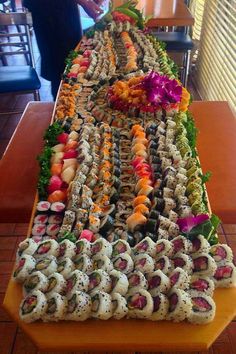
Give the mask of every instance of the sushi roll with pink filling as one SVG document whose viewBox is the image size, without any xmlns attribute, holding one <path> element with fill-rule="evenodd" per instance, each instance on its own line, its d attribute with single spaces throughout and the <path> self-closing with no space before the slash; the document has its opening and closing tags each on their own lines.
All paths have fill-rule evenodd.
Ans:
<svg viewBox="0 0 236 354">
<path fill-rule="evenodd" d="M 135 292 L 128 293 L 126 297 L 128 310 L 128 317 L 133 318 L 149 319 L 151 316 L 153 312 L 153 301 L 152 297 L 148 291 L 143 289 L 139 289 L 139 291 Z"/>
<path fill-rule="evenodd" d="M 115 293 L 119 293 L 121 295 L 125 296 L 128 290 L 129 284 L 129 283 L 126 275 L 121 272 L 114 269 L 110 272 L 111 286 L 111 294 Z"/>
<path fill-rule="evenodd" d="M 112 315 L 114 319 L 119 320 L 125 317 L 126 316 L 128 312 L 127 303 L 126 299 L 118 293 L 114 293 L 111 295 L 112 301 L 112 309 L 113 315 Z"/>
<path fill-rule="evenodd" d="M 34 224 L 32 228 L 31 234 L 33 235 L 31 236 L 41 236 L 45 235 L 46 231 L 46 225 L 44 224 Z"/>
<path fill-rule="evenodd" d="M 38 246 L 38 245 L 33 239 L 29 238 L 27 238 L 19 244 L 17 252 L 17 258 L 22 256 L 26 254 L 31 255 L 33 255 L 35 252 Z"/>
<path fill-rule="evenodd" d="M 63 213 L 65 209 L 65 204 L 61 202 L 55 202 L 51 204 L 50 209 L 51 211 L 56 213 L 59 214 Z"/>
<path fill-rule="evenodd" d="M 91 248 L 91 252 L 92 256 L 99 255 L 105 255 L 110 258 L 112 254 L 112 246 L 108 241 L 103 238 L 98 238 L 93 244 L 92 242 Z"/>
<path fill-rule="evenodd" d="M 209 253 L 210 249 L 210 245 L 209 243 L 203 235 L 199 235 L 195 237 L 194 238 L 191 242 L 192 244 L 192 248 L 191 253 Z"/>
<path fill-rule="evenodd" d="M 139 271 L 143 273 L 143 274 L 148 273 L 150 273 L 154 271 L 154 262 L 152 257 L 146 254 L 141 254 L 136 256 L 135 255 L 134 264 L 134 269 Z"/>
<path fill-rule="evenodd" d="M 67 320 L 78 321 L 84 321 L 88 319 L 91 315 L 91 308 L 92 304 L 91 299 L 89 295 L 81 291 L 73 291 L 67 299 L 67 310 L 65 315 L 65 319 Z"/>
<path fill-rule="evenodd" d="M 231 249 L 228 245 L 224 244 L 218 244 L 213 246 L 212 246 L 210 250 L 210 254 L 216 262 L 232 262 L 233 258 L 233 253 Z"/>
<path fill-rule="evenodd" d="M 32 256 L 25 254 L 17 261 L 15 269 L 13 275 L 14 280 L 18 281 L 19 282 L 24 282 L 27 278 L 28 276 L 35 267 L 36 262 L 35 260 Z"/>
<path fill-rule="evenodd" d="M 75 243 L 76 247 L 76 254 L 79 255 L 85 254 L 89 256 L 91 255 L 91 246 L 92 244 L 86 239 L 83 239 L 79 240 Z"/>
<path fill-rule="evenodd" d="M 48 220 L 48 215 L 46 214 L 39 214 L 35 216 L 34 220 L 34 224 L 46 224 Z"/>
<path fill-rule="evenodd" d="M 148 290 L 148 283 L 144 275 L 144 274 L 139 271 L 134 271 L 128 275 L 129 289 L 130 293 L 132 291 L 138 291 L 140 288 Z"/>
<path fill-rule="evenodd" d="M 143 254 L 143 253 L 148 254 L 151 256 L 154 256 L 156 251 L 155 248 L 155 244 L 150 237 L 146 237 L 136 245 L 133 249 L 133 251 L 134 255 Z"/>
<path fill-rule="evenodd" d="M 167 296 L 161 293 L 157 293 L 156 295 L 152 297 L 153 301 L 153 310 L 150 320 L 154 321 L 158 321 L 166 319 L 169 307 L 169 301 Z"/>
<path fill-rule="evenodd" d="M 163 257 L 157 258 L 157 259 L 154 263 L 154 270 L 158 270 L 158 269 L 162 271 L 163 273 L 167 275 L 171 270 L 172 267 L 170 259 L 166 256 L 161 256 Z"/>
<path fill-rule="evenodd" d="M 190 295 L 186 292 L 180 289 L 174 288 L 168 296 L 169 304 L 169 308 L 167 316 L 168 321 L 169 320 L 173 320 L 174 322 L 178 322 L 183 321 L 189 317 L 191 313 L 192 305 L 191 299 Z"/>
<path fill-rule="evenodd" d="M 157 270 L 147 275 L 148 285 L 148 290 L 152 296 L 155 296 L 158 292 L 166 293 L 169 291 L 170 287 L 170 281 L 168 277 L 160 270 Z"/>
<path fill-rule="evenodd" d="M 112 253 L 112 257 L 116 257 L 120 254 L 124 253 L 131 254 L 131 250 L 130 246 L 127 241 L 123 240 L 116 240 L 112 245 L 113 249 Z"/>
<path fill-rule="evenodd" d="M 192 310 L 191 308 L 190 314 L 188 318 L 188 321 L 195 324 L 205 324 L 210 322 L 214 320 L 215 315 L 216 307 L 214 300 L 209 296 L 205 294 L 196 292 L 195 294 L 191 294 Z"/>
<path fill-rule="evenodd" d="M 114 269 L 115 269 L 122 272 L 122 273 L 126 274 L 130 273 L 133 269 L 134 265 L 134 263 L 130 255 L 126 254 L 120 254 L 120 255 L 116 257 L 113 261 L 113 265 Z"/>
<path fill-rule="evenodd" d="M 93 257 L 93 269 L 95 270 L 102 269 L 108 273 L 110 273 L 113 269 L 113 265 L 111 261 L 107 256 L 103 255 L 98 255 Z"/>
<path fill-rule="evenodd" d="M 190 280 L 190 277 L 186 271 L 185 271 L 181 268 L 177 267 L 177 268 L 173 270 L 169 276 L 171 287 L 174 287 L 179 289 L 184 290 L 188 289 Z"/>
<path fill-rule="evenodd" d="M 56 224 L 61 225 L 63 220 L 63 217 L 60 215 L 50 215 L 48 218 L 48 223 L 51 224 Z"/>
<path fill-rule="evenodd" d="M 34 272 L 27 277 L 23 285 L 23 295 L 26 296 L 36 290 L 40 290 L 40 291 L 44 292 L 47 290 L 48 284 L 48 279 L 42 272 L 38 271 L 36 272 Z"/>
<path fill-rule="evenodd" d="M 226 288 L 231 287 L 235 287 L 236 285 L 236 269 L 233 263 L 227 262 L 223 263 L 225 264 L 217 264 L 217 268 L 214 274 L 213 279 L 214 282 L 216 287 L 224 287 Z"/>
<path fill-rule="evenodd" d="M 25 298 L 23 300 L 20 305 L 20 309 L 19 314 L 20 317 L 24 322 L 29 323 L 33 322 L 42 318 L 46 311 L 47 305 L 47 300 L 45 296 L 40 290 L 36 290 L 30 294 Z"/>
<path fill-rule="evenodd" d="M 196 275 L 203 275 L 208 276 L 210 277 L 214 275 L 217 268 L 216 262 L 214 260 L 211 256 L 205 253 L 201 253 L 203 254 L 197 254 L 192 256 L 193 262 L 193 273 Z"/>
<path fill-rule="evenodd" d="M 58 224 L 48 224 L 46 228 L 46 234 L 50 236 L 57 236 L 60 230 L 60 225 Z"/>
<path fill-rule="evenodd" d="M 173 238 L 171 242 L 173 246 L 173 254 L 176 254 L 180 252 L 180 253 L 184 253 L 188 254 L 191 250 L 192 249 L 192 245 L 190 241 L 188 240 L 183 236 L 179 236 L 177 237 Z"/>
<path fill-rule="evenodd" d="M 41 271 L 44 275 L 48 276 L 53 273 L 57 271 L 57 262 L 55 257 L 50 255 L 44 258 L 40 259 L 39 258 L 36 262 L 35 267 L 35 271 Z"/>
<path fill-rule="evenodd" d="M 36 207 L 37 212 L 40 213 L 45 213 L 45 214 L 50 210 L 51 204 L 47 201 L 42 201 L 38 202 L 38 203 Z"/>
<path fill-rule="evenodd" d="M 100 269 L 100 270 L 93 271 L 90 275 L 89 273 L 89 278 L 88 291 L 91 293 L 98 291 L 110 292 L 111 288 L 111 280 L 109 275 L 105 271 Z"/>
<path fill-rule="evenodd" d="M 66 285 L 66 290 L 67 294 L 71 293 L 75 291 L 82 291 L 87 292 L 89 288 L 89 277 L 84 273 L 78 270 L 74 270 L 71 274 L 69 278 L 67 278 Z"/>
<path fill-rule="evenodd" d="M 92 305 L 91 309 L 91 313 L 92 317 L 97 318 L 103 320 L 107 320 L 112 317 L 113 312 L 112 299 L 110 295 L 102 291 L 97 291 L 92 294 L 91 299 Z"/>
<path fill-rule="evenodd" d="M 58 257 L 60 248 L 58 242 L 52 239 L 49 240 L 46 240 L 39 243 L 38 246 L 37 250 L 35 251 L 34 256 L 36 258 L 41 258 L 49 256 L 53 256 Z"/>
<path fill-rule="evenodd" d="M 164 255 L 169 256 L 173 253 L 173 246 L 171 242 L 167 240 L 160 240 L 156 242 L 155 250 L 156 254 L 156 258 L 157 256 L 158 258 Z"/>
<path fill-rule="evenodd" d="M 190 282 L 189 289 L 190 292 L 195 291 L 201 292 L 209 296 L 213 296 L 214 291 L 215 287 L 213 280 L 206 276 L 201 276 L 193 275 L 191 278 Z"/>
<path fill-rule="evenodd" d="M 93 271 L 93 264 L 89 256 L 85 254 L 81 254 L 83 255 L 79 255 L 75 256 L 73 260 L 75 268 L 87 274 Z"/>
<path fill-rule="evenodd" d="M 193 262 L 190 256 L 187 255 L 183 253 L 177 253 L 172 259 L 172 263 L 174 268 L 180 267 L 181 268 L 189 274 L 192 274 L 193 270 Z"/>
<path fill-rule="evenodd" d="M 67 257 L 71 259 L 75 256 L 76 252 L 76 245 L 74 243 L 67 239 L 66 239 L 60 243 L 59 246 L 59 252 L 58 256 L 62 258 Z"/>
<path fill-rule="evenodd" d="M 66 280 L 70 275 L 75 269 L 75 266 L 71 259 L 67 257 L 58 262 L 57 270 L 58 274 L 59 272 Z M 81 270 L 80 268 L 79 270 Z"/>
</svg>

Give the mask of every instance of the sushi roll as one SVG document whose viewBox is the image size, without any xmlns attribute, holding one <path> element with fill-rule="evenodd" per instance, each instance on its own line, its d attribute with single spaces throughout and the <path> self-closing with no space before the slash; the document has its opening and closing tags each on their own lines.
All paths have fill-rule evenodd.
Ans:
<svg viewBox="0 0 236 354">
<path fill-rule="evenodd" d="M 55 272 L 48 277 L 48 286 L 45 292 L 46 295 L 52 295 L 54 292 L 62 294 L 66 289 L 66 285 L 67 285 L 66 281 L 63 276 L 59 273 Z"/>
<path fill-rule="evenodd" d="M 124 240 L 118 240 L 112 244 L 113 249 L 112 253 L 112 257 L 116 257 L 120 254 L 126 253 L 127 254 L 131 254 L 131 250 L 130 246 L 128 242 Z"/>
<path fill-rule="evenodd" d="M 74 270 L 71 274 L 69 278 L 67 278 L 66 285 L 66 290 L 67 294 L 76 291 L 82 291 L 87 292 L 89 287 L 89 277 L 84 273 L 78 270 Z"/>
<path fill-rule="evenodd" d="M 32 256 L 25 254 L 17 261 L 15 269 L 13 275 L 14 280 L 18 281 L 19 282 L 24 282 L 28 276 L 35 267 L 36 262 L 34 258 Z"/>
<path fill-rule="evenodd" d="M 199 235 L 195 237 L 194 238 L 192 241 L 192 248 L 191 253 L 197 254 L 198 253 L 209 253 L 210 249 L 210 245 L 209 243 L 203 235 Z"/>
<path fill-rule="evenodd" d="M 178 253 L 178 254 L 174 256 L 171 260 L 174 268 L 180 267 L 181 268 L 189 274 L 192 274 L 193 270 L 193 262 L 190 256 L 187 255 L 183 253 Z"/>
<path fill-rule="evenodd" d="M 97 291 L 92 294 L 91 301 L 92 302 L 91 313 L 92 317 L 97 318 L 103 320 L 107 320 L 112 317 L 113 312 L 112 299 L 110 295 L 102 291 Z"/>
<path fill-rule="evenodd" d="M 51 205 L 52 204 L 47 201 L 42 201 L 38 202 L 38 203 L 36 207 L 37 212 L 40 213 L 47 213 L 50 209 Z"/>
<path fill-rule="evenodd" d="M 113 265 L 111 261 L 107 256 L 98 255 L 93 257 L 93 270 L 102 269 L 108 273 L 113 270 Z"/>
<path fill-rule="evenodd" d="M 49 296 L 47 296 L 47 306 L 46 311 L 42 317 L 43 322 L 56 321 L 62 320 L 64 319 L 67 307 L 67 299 L 63 296 L 58 293 L 54 293 Z"/>
<path fill-rule="evenodd" d="M 167 317 L 168 320 L 172 320 L 175 322 L 179 322 L 189 318 L 190 314 L 191 314 L 192 306 L 191 298 L 189 294 L 183 290 L 174 288 L 171 292 L 168 297 L 169 303 L 169 308 L 168 312 Z"/>
<path fill-rule="evenodd" d="M 111 294 L 115 293 L 119 293 L 121 295 L 125 296 L 128 290 L 129 284 L 129 283 L 126 275 L 121 272 L 114 269 L 110 272 L 111 286 Z"/>
<path fill-rule="evenodd" d="M 133 232 L 141 230 L 142 228 L 146 223 L 147 222 L 147 218 L 142 214 L 139 212 L 137 212 L 132 214 L 127 218 L 126 222 L 128 229 L 128 231 Z"/>
<path fill-rule="evenodd" d="M 35 266 L 35 271 L 41 271 L 44 275 L 48 276 L 53 273 L 57 271 L 57 262 L 55 257 L 53 256 L 48 256 L 42 259 L 37 260 Z"/>
<path fill-rule="evenodd" d="M 211 256 L 205 253 L 201 253 L 200 255 L 198 254 L 192 256 L 193 262 L 193 271 L 195 275 L 205 275 L 210 277 L 214 275 L 217 268 L 216 262 L 214 260 Z"/>
<path fill-rule="evenodd" d="M 168 277 L 160 270 L 157 270 L 147 275 L 148 285 L 148 290 L 152 296 L 154 296 L 159 292 L 166 293 L 170 288 L 170 281 Z"/>
<path fill-rule="evenodd" d="M 163 273 L 167 275 L 171 270 L 172 267 L 170 259 L 166 256 L 164 256 L 157 258 L 154 262 L 154 270 L 158 270 L 158 269 L 162 271 Z"/>
<path fill-rule="evenodd" d="M 99 255 L 105 255 L 110 258 L 112 254 L 112 246 L 108 241 L 103 238 L 100 238 L 94 242 L 91 247 L 91 252 L 92 256 Z"/>
<path fill-rule="evenodd" d="M 100 270 L 93 271 L 90 275 L 89 273 L 89 280 L 88 291 L 91 293 L 98 291 L 98 290 L 106 292 L 110 292 L 111 286 L 111 280 L 109 275 L 105 271 L 100 269 Z"/>
<path fill-rule="evenodd" d="M 212 246 L 210 250 L 210 254 L 216 262 L 221 262 L 225 261 L 228 262 L 232 262 L 233 258 L 233 253 L 231 249 L 228 245 L 224 244 L 219 244 Z"/>
<path fill-rule="evenodd" d="M 214 300 L 209 296 L 205 294 L 196 292 L 195 294 L 191 294 L 192 310 L 191 308 L 190 314 L 188 318 L 188 321 L 195 324 L 205 324 L 210 322 L 214 320 L 215 315 L 216 307 Z"/>
<path fill-rule="evenodd" d="M 91 243 L 86 239 L 82 239 L 80 240 L 75 243 L 76 247 L 76 254 L 78 255 L 85 254 L 89 256 L 91 255 Z"/>
<path fill-rule="evenodd" d="M 169 256 L 172 255 L 173 251 L 173 246 L 171 242 L 167 240 L 158 240 L 156 243 L 155 247 L 156 257 L 158 257 L 158 258 L 165 255 L 165 256 Z"/>
<path fill-rule="evenodd" d="M 34 220 L 34 224 L 46 224 L 48 221 L 48 215 L 46 214 L 39 214 L 35 216 Z"/>
<path fill-rule="evenodd" d="M 67 239 L 66 239 L 60 243 L 59 246 L 59 252 L 58 256 L 62 258 L 63 258 L 67 257 L 71 259 L 75 256 L 76 252 L 76 245 L 74 243 Z"/>
<path fill-rule="evenodd" d="M 133 249 L 133 251 L 134 255 L 143 254 L 143 253 L 148 254 L 153 257 L 156 253 L 155 246 L 155 244 L 150 237 L 146 237 L 136 245 Z"/>
<path fill-rule="evenodd" d="M 233 263 L 227 262 L 223 263 L 225 264 L 217 264 L 217 268 L 214 274 L 213 279 L 214 282 L 216 287 L 222 287 L 226 288 L 231 287 L 235 287 L 236 285 L 236 269 Z"/>
<path fill-rule="evenodd" d="M 67 299 L 67 310 L 65 315 L 65 319 L 67 320 L 78 321 L 84 321 L 88 319 L 91 315 L 91 308 L 92 304 L 91 299 L 89 295 L 81 291 L 74 291 Z"/>
<path fill-rule="evenodd" d="M 177 267 L 177 268 L 173 270 L 169 276 L 170 283 L 171 287 L 174 287 L 183 290 L 189 289 L 190 277 L 186 271 L 179 267 Z"/>
<path fill-rule="evenodd" d="M 44 224 L 34 224 L 31 231 L 32 236 L 39 236 L 37 237 L 45 235 L 46 231 L 46 225 Z"/>
<path fill-rule="evenodd" d="M 57 241 L 50 239 L 51 240 L 46 240 L 39 243 L 38 246 L 37 250 L 35 251 L 34 256 L 36 258 L 40 258 L 44 257 L 51 256 L 51 255 L 57 257 L 59 254 L 60 247 Z"/>
<path fill-rule="evenodd" d="M 23 299 L 20 305 L 19 315 L 21 319 L 22 320 L 27 323 L 29 323 L 33 322 L 42 318 L 46 310 L 47 306 L 47 300 L 45 296 L 40 290 L 36 290 Z"/>
<path fill-rule="evenodd" d="M 126 254 L 121 254 L 114 259 L 113 262 L 114 269 L 115 269 L 122 272 L 122 273 L 127 274 L 133 271 L 134 263 L 130 255 L 125 253 Z"/>
<path fill-rule="evenodd" d="M 213 296 L 214 291 L 215 287 L 214 282 L 213 280 L 206 276 L 201 276 L 193 275 L 191 278 L 189 286 L 189 290 L 191 294 L 192 291 L 196 291 L 201 292 L 209 296 Z"/>
<path fill-rule="evenodd" d="M 192 248 L 192 245 L 190 241 L 188 240 L 183 236 L 178 236 L 171 240 L 171 242 L 173 246 L 173 254 L 176 254 L 180 252 L 183 253 L 189 254 Z"/>
<path fill-rule="evenodd" d="M 65 204 L 61 202 L 55 202 L 51 204 L 50 209 L 53 212 L 57 214 L 62 214 L 64 212 L 65 208 Z"/>
<path fill-rule="evenodd" d="M 63 259 L 58 262 L 57 270 L 58 274 L 59 272 L 66 280 L 70 275 L 75 269 L 75 266 L 71 259 L 67 257 Z"/>
<path fill-rule="evenodd" d="M 26 254 L 30 255 L 32 256 L 36 250 L 38 246 L 38 245 L 33 239 L 29 238 L 27 238 L 19 244 L 17 252 L 17 258 L 18 258 Z"/>
<path fill-rule="evenodd" d="M 73 259 L 74 265 L 76 269 L 81 271 L 85 273 L 89 273 L 93 271 L 93 264 L 89 256 L 85 254 L 81 254 L 83 255 L 78 255 Z"/>
<path fill-rule="evenodd" d="M 150 256 L 146 254 L 142 254 L 135 256 L 134 263 L 134 269 L 139 271 L 143 273 L 143 274 L 148 273 L 150 273 L 154 271 L 154 262 L 151 256 Z"/>
<path fill-rule="evenodd" d="M 141 288 L 147 290 L 148 288 L 148 283 L 144 275 L 144 274 L 139 271 L 134 271 L 128 275 L 129 291 L 137 291 Z"/>
<path fill-rule="evenodd" d="M 153 312 L 153 301 L 152 297 L 148 291 L 143 289 L 139 289 L 139 291 L 135 292 L 128 293 L 126 299 L 127 299 L 128 315 L 129 318 L 134 318 L 149 319 Z"/>
<path fill-rule="evenodd" d="M 113 293 L 111 296 L 112 302 L 112 306 L 113 318 L 117 320 L 124 318 L 127 314 L 128 313 L 127 302 L 125 298 L 118 293 Z"/>
<path fill-rule="evenodd" d="M 63 217 L 60 215 L 50 215 L 48 218 L 48 224 L 56 224 L 61 225 L 63 220 Z"/>
<path fill-rule="evenodd" d="M 39 290 L 43 292 L 43 293 L 47 290 L 48 284 L 48 279 L 44 274 L 39 271 L 33 273 L 27 277 L 23 285 L 23 295 L 26 296 L 36 290 Z"/>
<path fill-rule="evenodd" d="M 153 310 L 152 314 L 149 319 L 153 321 L 155 321 L 164 320 L 166 317 L 168 312 L 169 306 L 169 302 L 167 296 L 161 293 L 156 293 L 156 295 L 152 297 L 153 301 Z"/>
</svg>

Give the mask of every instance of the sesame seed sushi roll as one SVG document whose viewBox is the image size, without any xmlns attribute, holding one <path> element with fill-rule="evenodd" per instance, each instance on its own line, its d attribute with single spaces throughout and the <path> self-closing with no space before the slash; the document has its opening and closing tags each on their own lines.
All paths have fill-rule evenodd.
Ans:
<svg viewBox="0 0 236 354">
<path fill-rule="evenodd" d="M 79 255 L 85 254 L 89 256 L 91 255 L 91 243 L 86 239 L 82 239 L 80 240 L 79 240 L 75 243 L 76 247 L 76 254 Z"/>
<path fill-rule="evenodd" d="M 147 275 L 148 285 L 148 290 L 152 296 L 154 296 L 159 292 L 166 293 L 170 288 L 170 281 L 168 277 L 160 270 L 157 270 Z"/>
<path fill-rule="evenodd" d="M 62 320 L 64 319 L 67 307 L 67 299 L 63 296 L 58 293 L 55 292 L 49 296 L 47 296 L 47 306 L 46 311 L 42 317 L 43 322 L 56 321 Z"/>
<path fill-rule="evenodd" d="M 34 256 L 36 258 L 40 258 L 49 256 L 53 256 L 57 257 L 59 254 L 60 247 L 58 243 L 58 242 L 53 239 L 49 239 L 51 240 L 46 240 L 39 243 L 38 246 L 37 250 L 35 251 Z"/>
<path fill-rule="evenodd" d="M 116 293 L 118 293 L 124 296 L 127 293 L 129 284 L 128 280 L 126 275 L 121 272 L 114 269 L 110 272 L 111 286 L 111 294 Z"/>
<path fill-rule="evenodd" d="M 128 310 L 128 317 L 130 318 L 134 318 L 149 319 L 152 314 L 153 310 L 153 301 L 152 297 L 148 291 L 143 289 L 139 289 L 139 291 L 135 292 L 128 293 L 126 297 Z"/>
<path fill-rule="evenodd" d="M 189 286 L 189 292 L 196 291 L 201 292 L 207 295 L 212 296 L 213 296 L 214 291 L 215 287 L 214 282 L 213 280 L 206 276 L 203 276 L 193 275 L 191 278 Z"/>
<path fill-rule="evenodd" d="M 174 268 L 180 267 L 181 268 L 189 274 L 192 274 L 193 270 L 193 262 L 190 256 L 187 255 L 183 253 L 178 253 L 178 254 L 174 256 L 171 260 L 172 263 Z"/>
<path fill-rule="evenodd" d="M 120 254 L 126 253 L 127 254 L 131 254 L 131 250 L 130 246 L 128 242 L 124 240 L 118 240 L 112 244 L 113 249 L 112 253 L 112 257 L 116 257 Z"/>
<path fill-rule="evenodd" d="M 71 292 L 78 291 L 82 291 L 87 292 L 89 287 L 89 277 L 84 273 L 78 270 L 74 270 L 71 274 L 69 278 L 67 278 L 66 285 L 66 290 L 67 294 Z"/>
<path fill-rule="evenodd" d="M 57 271 L 59 273 L 66 279 L 68 278 L 75 269 L 75 266 L 71 259 L 67 257 L 63 259 L 58 262 Z"/>
<path fill-rule="evenodd" d="M 152 297 L 153 301 L 153 310 L 150 320 L 155 321 L 164 320 L 166 317 L 168 312 L 169 306 L 169 301 L 166 295 L 165 295 L 161 293 L 157 293 L 156 295 Z"/>
<path fill-rule="evenodd" d="M 112 254 L 112 246 L 108 241 L 103 238 L 98 238 L 93 244 L 92 242 L 91 248 L 91 252 L 92 256 L 99 255 L 105 255 L 110 258 Z"/>
<path fill-rule="evenodd" d="M 171 287 L 174 287 L 179 289 L 184 290 L 188 289 L 190 281 L 190 277 L 186 271 L 179 267 L 177 267 L 177 268 L 173 270 L 169 276 L 170 283 Z"/>
<path fill-rule="evenodd" d="M 192 245 L 190 241 L 183 236 L 178 236 L 171 240 L 171 242 L 173 246 L 173 254 L 175 254 L 179 253 L 179 252 L 188 254 L 191 250 L 192 249 Z"/>
<path fill-rule="evenodd" d="M 22 256 L 26 254 L 30 255 L 32 256 L 36 250 L 38 246 L 38 245 L 34 240 L 30 238 L 27 238 L 19 244 L 17 252 L 17 258 Z"/>
<path fill-rule="evenodd" d="M 209 296 L 205 294 L 196 292 L 195 294 L 191 294 L 192 310 L 191 308 L 190 314 L 188 318 L 188 321 L 195 324 L 205 324 L 210 322 L 214 320 L 215 315 L 216 307 L 214 300 Z"/>
<path fill-rule="evenodd" d="M 89 280 L 88 291 L 92 293 L 93 292 L 98 291 L 98 290 L 106 292 L 110 292 L 111 286 L 111 281 L 110 277 L 107 272 L 104 272 L 106 271 L 100 269 L 100 270 L 93 271 L 90 275 L 89 273 Z"/>
<path fill-rule="evenodd" d="M 63 256 L 63 258 L 67 257 L 72 259 L 75 256 L 76 252 L 76 245 L 74 243 L 67 239 L 66 239 L 60 243 L 59 246 L 59 252 L 58 256 L 62 258 Z"/>
<path fill-rule="evenodd" d="M 95 270 L 102 269 L 108 273 L 110 273 L 113 269 L 113 265 L 111 261 L 107 256 L 98 255 L 93 257 L 93 269 Z"/>
<path fill-rule="evenodd" d="M 122 272 L 122 273 L 126 274 L 130 273 L 133 269 L 134 265 L 134 263 L 130 255 L 126 254 L 122 254 L 118 256 L 113 260 L 113 264 L 114 268 L 115 269 Z"/>
<path fill-rule="evenodd" d="M 148 254 L 151 256 L 154 256 L 156 252 L 155 248 L 155 244 L 150 237 L 146 237 L 136 245 L 133 249 L 133 251 L 134 255 L 143 254 L 143 253 Z"/>
<path fill-rule="evenodd" d="M 115 293 L 111 295 L 112 299 L 112 304 L 113 318 L 117 320 L 124 318 L 127 314 L 128 313 L 127 302 L 125 298 L 118 293 Z"/>
<path fill-rule="evenodd" d="M 36 290 L 40 290 L 40 291 L 44 292 L 47 290 L 48 284 L 48 279 L 44 274 L 39 271 L 35 272 L 34 272 L 27 277 L 23 285 L 23 295 L 26 296 Z"/>
<path fill-rule="evenodd" d="M 110 295 L 105 292 L 101 291 L 97 291 L 92 294 L 91 299 L 92 305 L 91 312 L 91 316 L 102 320 L 107 320 L 112 317 L 113 312 L 112 299 Z"/>
<path fill-rule="evenodd" d="M 154 262 L 151 256 L 150 256 L 146 254 L 142 254 L 135 256 L 134 263 L 134 269 L 139 271 L 143 273 L 143 274 L 148 273 L 150 273 L 154 271 Z"/>
<path fill-rule="evenodd" d="M 34 271 L 36 261 L 35 260 L 32 256 L 26 254 L 19 258 L 19 259 L 16 264 L 15 270 L 13 274 L 14 281 L 15 280 L 19 282 L 24 282 L 27 278 L 33 269 Z"/>
<path fill-rule="evenodd" d="M 41 236 L 45 235 L 46 231 L 46 225 L 44 224 L 34 224 L 31 231 L 32 236 Z"/>
<path fill-rule="evenodd" d="M 23 299 L 20 305 L 20 309 L 19 314 L 20 317 L 24 322 L 29 323 L 33 322 L 43 317 L 47 307 L 47 301 L 45 296 L 40 290 L 36 290 Z"/>
<path fill-rule="evenodd" d="M 216 287 L 224 287 L 226 288 L 231 287 L 235 287 L 236 285 L 236 269 L 233 263 L 227 262 L 223 264 L 217 264 L 217 268 L 214 274 L 213 280 L 215 284 Z"/>
<path fill-rule="evenodd" d="M 36 207 L 37 212 L 40 213 L 47 213 L 50 209 L 51 204 L 47 201 L 42 201 L 38 202 L 38 203 Z"/>
<path fill-rule="evenodd" d="M 231 249 L 228 245 L 224 244 L 219 244 L 212 246 L 210 249 L 210 254 L 216 262 L 224 262 L 222 261 L 232 262 L 233 258 L 233 253 Z"/>
<path fill-rule="evenodd" d="M 191 313 L 192 305 L 191 298 L 189 294 L 183 290 L 175 288 L 171 291 L 171 292 L 168 297 L 169 303 L 169 308 L 167 316 L 167 318 L 165 319 L 172 320 L 175 322 L 178 322 L 183 321 L 189 317 Z"/>
<path fill-rule="evenodd" d="M 73 259 L 74 265 L 76 269 L 81 271 L 85 273 L 89 273 L 93 271 L 93 264 L 89 256 L 85 254 L 81 254 L 83 255 L 78 255 Z"/>
<path fill-rule="evenodd" d="M 148 290 L 148 283 L 144 275 L 144 274 L 139 271 L 135 271 L 131 273 L 128 276 L 129 287 L 129 291 L 138 291 L 140 288 Z"/>
<path fill-rule="evenodd" d="M 211 256 L 205 253 L 201 253 L 200 255 L 198 254 L 192 256 L 193 264 L 193 271 L 195 275 L 205 275 L 210 277 L 214 275 L 217 268 L 216 262 L 214 260 Z"/>
<path fill-rule="evenodd" d="M 210 245 L 209 243 L 203 235 L 199 235 L 195 237 L 194 238 L 191 242 L 192 242 L 192 248 L 191 253 L 209 253 L 210 249 Z"/>
<path fill-rule="evenodd" d="M 161 270 L 164 274 L 168 275 L 172 268 L 172 267 L 170 259 L 166 256 L 164 256 L 157 258 L 154 262 L 154 270 Z"/>
<path fill-rule="evenodd" d="M 34 224 L 46 224 L 48 221 L 48 215 L 46 214 L 39 214 L 35 216 L 34 220 Z"/>
<path fill-rule="evenodd" d="M 55 272 L 48 277 L 48 286 L 45 292 L 45 294 L 50 296 L 51 295 L 55 292 L 61 294 L 65 292 L 67 283 L 63 276 L 59 273 Z"/>
<path fill-rule="evenodd" d="M 37 260 L 35 266 L 35 271 L 41 271 L 44 275 L 48 276 L 53 273 L 57 271 L 57 262 L 55 257 L 53 256 L 47 256 L 47 257 L 40 259 Z"/>
<path fill-rule="evenodd" d="M 78 321 L 84 321 L 88 319 L 91 315 L 91 308 L 92 304 L 91 299 L 89 295 L 81 291 L 75 291 L 68 297 L 67 306 L 67 310 L 65 315 L 65 319 L 67 320 Z"/>
<path fill-rule="evenodd" d="M 173 246 L 171 242 L 167 240 L 158 240 L 155 247 L 156 257 L 158 257 L 158 258 L 165 255 L 168 256 L 170 256 L 173 252 Z"/>
</svg>

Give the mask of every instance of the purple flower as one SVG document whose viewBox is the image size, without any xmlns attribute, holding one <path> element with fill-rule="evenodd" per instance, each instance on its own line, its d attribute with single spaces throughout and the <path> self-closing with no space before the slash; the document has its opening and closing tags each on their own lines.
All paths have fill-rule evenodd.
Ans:
<svg viewBox="0 0 236 354">
<path fill-rule="evenodd" d="M 209 216 L 206 214 L 201 214 L 194 217 L 190 216 L 185 218 L 179 218 L 177 221 L 177 223 L 180 229 L 180 231 L 185 233 L 188 232 L 194 227 L 208 220 L 209 220 Z"/>
</svg>

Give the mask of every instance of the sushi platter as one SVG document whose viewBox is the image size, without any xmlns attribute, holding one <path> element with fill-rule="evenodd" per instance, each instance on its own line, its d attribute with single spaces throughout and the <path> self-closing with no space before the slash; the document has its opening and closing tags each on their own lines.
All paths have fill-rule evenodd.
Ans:
<svg viewBox="0 0 236 354">
<path fill-rule="evenodd" d="M 162 43 L 145 29 L 145 19 L 135 7 L 135 1 L 130 1 L 115 9 L 111 5 L 109 12 L 85 35 L 76 49 L 68 57 L 54 112 L 54 119 L 44 135 L 45 147 L 38 159 L 40 167 L 38 189 L 27 237 L 18 247 L 15 267 L 5 296 L 4 307 L 41 350 L 127 350 L 140 351 L 185 350 L 206 350 L 236 315 L 236 270 L 231 249 L 227 245 L 219 243 L 216 230 L 220 220 L 211 212 L 205 184 L 209 176 L 202 171 L 196 149 L 196 130 L 193 118 L 187 110 L 192 97 L 179 81 L 175 64 L 167 55 Z"/>
</svg>

